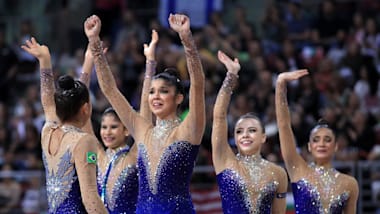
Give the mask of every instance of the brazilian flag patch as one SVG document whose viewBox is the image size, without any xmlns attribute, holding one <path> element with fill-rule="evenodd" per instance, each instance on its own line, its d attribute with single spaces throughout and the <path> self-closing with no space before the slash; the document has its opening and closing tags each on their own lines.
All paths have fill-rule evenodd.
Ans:
<svg viewBox="0 0 380 214">
<path fill-rule="evenodd" d="M 88 163 L 96 164 L 97 160 L 97 154 L 93 152 L 87 152 L 86 156 L 87 162 Z"/>
</svg>

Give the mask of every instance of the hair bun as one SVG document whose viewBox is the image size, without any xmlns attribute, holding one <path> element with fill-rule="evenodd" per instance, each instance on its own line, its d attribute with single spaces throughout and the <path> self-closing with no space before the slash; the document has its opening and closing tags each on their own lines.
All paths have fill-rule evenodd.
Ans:
<svg viewBox="0 0 380 214">
<path fill-rule="evenodd" d="M 75 82 L 73 78 L 71 76 L 67 75 L 62 75 L 64 76 L 59 77 L 58 82 L 58 87 L 64 90 L 69 90 L 75 88 Z"/>
</svg>

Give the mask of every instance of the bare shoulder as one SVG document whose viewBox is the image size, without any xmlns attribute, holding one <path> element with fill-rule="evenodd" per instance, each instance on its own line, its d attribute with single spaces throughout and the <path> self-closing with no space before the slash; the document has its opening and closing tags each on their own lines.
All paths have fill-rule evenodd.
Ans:
<svg viewBox="0 0 380 214">
<path fill-rule="evenodd" d="M 344 184 L 346 188 L 352 191 L 358 191 L 358 189 L 359 189 L 357 180 L 352 176 L 347 174 L 341 173 L 340 176 L 340 182 Z"/>
<path fill-rule="evenodd" d="M 275 173 L 276 177 L 280 178 L 284 178 L 287 177 L 287 173 L 285 169 L 281 166 L 272 162 L 267 161 L 270 163 L 268 165 L 273 172 Z"/>
</svg>

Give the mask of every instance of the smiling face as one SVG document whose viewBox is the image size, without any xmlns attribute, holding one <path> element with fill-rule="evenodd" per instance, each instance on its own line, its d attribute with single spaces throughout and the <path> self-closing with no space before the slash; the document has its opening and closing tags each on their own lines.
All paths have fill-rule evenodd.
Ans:
<svg viewBox="0 0 380 214">
<path fill-rule="evenodd" d="M 332 159 L 336 150 L 337 150 L 337 145 L 334 133 L 331 129 L 323 127 L 313 130 L 311 133 L 308 145 L 308 148 L 312 155 L 315 161 L 315 162 L 324 164 L 325 163 L 329 163 Z"/>
<path fill-rule="evenodd" d="M 252 118 L 243 118 L 238 120 L 235 126 L 235 128 L 234 135 L 236 144 L 238 148 L 240 154 L 246 155 L 250 155 L 259 154 L 261 149 L 262 144 L 266 142 L 266 136 L 264 132 L 260 122 L 256 119 Z"/>
<path fill-rule="evenodd" d="M 103 142 L 107 148 L 115 149 L 125 144 L 125 138 L 128 134 L 128 132 L 119 119 L 114 115 L 109 113 L 110 114 L 107 114 L 103 115 L 101 123 L 100 135 Z"/>
<path fill-rule="evenodd" d="M 158 118 L 163 119 L 175 117 L 178 105 L 183 101 L 183 95 L 177 93 L 175 86 L 170 85 L 166 80 L 162 79 L 156 79 L 151 81 L 151 86 L 149 96 L 149 105 L 151 110 Z"/>
</svg>

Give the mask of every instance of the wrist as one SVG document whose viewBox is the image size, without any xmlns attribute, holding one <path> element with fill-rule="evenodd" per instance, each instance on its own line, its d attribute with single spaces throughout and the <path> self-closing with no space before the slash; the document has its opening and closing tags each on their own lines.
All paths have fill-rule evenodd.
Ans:
<svg viewBox="0 0 380 214">
<path fill-rule="evenodd" d="M 88 41 L 91 42 L 95 41 L 100 40 L 100 37 L 97 35 L 93 35 L 95 36 L 90 36 L 88 37 Z"/>
</svg>

